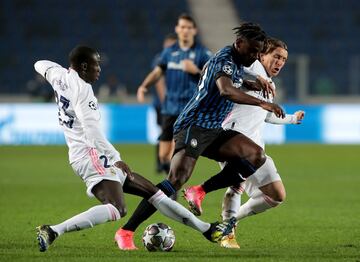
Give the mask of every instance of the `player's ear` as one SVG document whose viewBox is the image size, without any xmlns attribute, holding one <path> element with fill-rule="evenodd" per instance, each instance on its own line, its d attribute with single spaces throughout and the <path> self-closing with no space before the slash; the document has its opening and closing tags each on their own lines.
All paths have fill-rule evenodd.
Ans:
<svg viewBox="0 0 360 262">
<path fill-rule="evenodd" d="M 264 58 L 265 53 L 264 55 L 264 53 L 259 53 L 258 58 L 260 62 L 263 62 Z"/>
<path fill-rule="evenodd" d="M 88 65 L 86 62 L 85 62 L 81 63 L 80 67 L 81 65 L 81 70 L 83 71 L 87 71 Z"/>
</svg>

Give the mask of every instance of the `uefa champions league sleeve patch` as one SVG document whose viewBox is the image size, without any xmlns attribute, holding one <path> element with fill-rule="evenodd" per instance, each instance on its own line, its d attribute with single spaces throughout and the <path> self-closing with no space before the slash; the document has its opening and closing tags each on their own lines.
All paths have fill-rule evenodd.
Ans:
<svg viewBox="0 0 360 262">
<path fill-rule="evenodd" d="M 232 67 L 229 65 L 224 65 L 222 68 L 222 70 L 225 74 L 230 75 L 232 75 L 233 71 Z"/>
<path fill-rule="evenodd" d="M 98 104 L 96 102 L 92 101 L 90 101 L 89 104 L 90 109 L 95 110 L 99 109 L 98 108 Z"/>
</svg>

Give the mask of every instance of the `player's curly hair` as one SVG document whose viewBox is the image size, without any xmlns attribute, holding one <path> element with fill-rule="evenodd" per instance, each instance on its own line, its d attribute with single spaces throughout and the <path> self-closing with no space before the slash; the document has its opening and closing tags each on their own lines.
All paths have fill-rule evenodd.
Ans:
<svg viewBox="0 0 360 262">
<path fill-rule="evenodd" d="M 258 24 L 250 22 L 244 22 L 238 27 L 233 28 L 237 37 L 237 39 L 242 38 L 244 38 L 248 40 L 263 41 L 265 41 L 266 37 L 266 33 L 263 30 Z"/>
<path fill-rule="evenodd" d="M 288 48 L 286 44 L 282 41 L 278 39 L 271 37 L 267 37 L 267 38 L 264 43 L 264 47 L 261 53 L 266 54 L 268 54 L 272 52 L 277 48 L 279 47 L 284 49 L 287 50 L 288 50 Z"/>
</svg>

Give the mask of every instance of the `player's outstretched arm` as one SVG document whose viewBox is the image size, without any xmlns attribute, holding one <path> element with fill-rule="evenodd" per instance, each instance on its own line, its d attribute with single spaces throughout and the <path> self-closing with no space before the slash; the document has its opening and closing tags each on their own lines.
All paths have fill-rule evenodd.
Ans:
<svg viewBox="0 0 360 262">
<path fill-rule="evenodd" d="M 34 65 L 34 69 L 46 79 L 46 75 L 49 69 L 56 67 L 61 67 L 60 65 L 51 61 L 47 60 L 38 60 Z"/>
<path fill-rule="evenodd" d="M 301 122 L 304 118 L 305 114 L 305 112 L 301 110 L 297 111 L 293 114 L 287 114 L 286 113 L 285 118 L 281 118 L 277 117 L 274 113 L 268 113 L 267 118 L 266 116 L 265 122 L 273 124 L 301 124 Z"/>
<path fill-rule="evenodd" d="M 145 78 L 141 85 L 138 87 L 137 94 L 137 98 L 138 102 L 143 103 L 145 100 L 145 94 L 148 90 L 149 86 L 150 87 L 158 81 L 162 75 L 163 72 L 161 68 L 162 67 L 156 66 Z"/>
<path fill-rule="evenodd" d="M 277 116 L 283 118 L 285 117 L 285 113 L 283 109 L 278 105 L 273 103 L 269 103 L 249 95 L 242 91 L 234 87 L 232 80 L 228 77 L 224 76 L 220 76 L 216 81 L 216 83 L 220 93 L 220 95 L 236 103 L 241 104 L 245 104 L 259 106 L 268 111 L 272 112 Z"/>
</svg>

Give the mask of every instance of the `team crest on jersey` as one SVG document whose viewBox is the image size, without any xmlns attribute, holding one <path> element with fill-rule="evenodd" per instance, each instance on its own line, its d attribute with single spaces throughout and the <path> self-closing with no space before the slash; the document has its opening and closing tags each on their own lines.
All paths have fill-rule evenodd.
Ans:
<svg viewBox="0 0 360 262">
<path fill-rule="evenodd" d="M 192 139 L 191 139 L 190 143 L 191 147 L 196 148 L 198 144 L 197 140 L 194 138 Z"/>
<path fill-rule="evenodd" d="M 228 75 L 232 75 L 233 71 L 233 70 L 230 65 L 224 65 L 222 69 L 222 71 L 226 73 Z"/>
<path fill-rule="evenodd" d="M 98 108 L 98 104 L 96 102 L 92 101 L 90 101 L 89 104 L 90 109 L 95 110 L 99 109 Z"/>
</svg>

